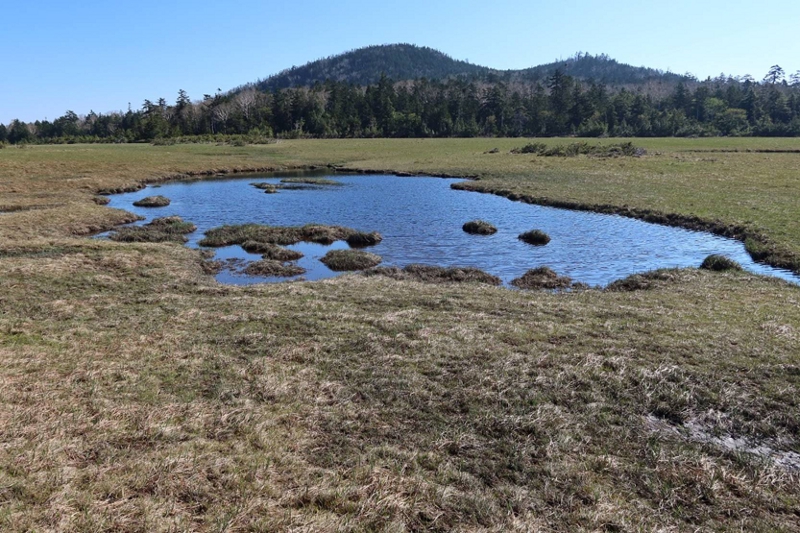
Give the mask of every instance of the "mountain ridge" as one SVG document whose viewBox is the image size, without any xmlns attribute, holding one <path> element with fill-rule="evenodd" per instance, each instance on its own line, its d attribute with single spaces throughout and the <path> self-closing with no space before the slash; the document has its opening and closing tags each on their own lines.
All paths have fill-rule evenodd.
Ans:
<svg viewBox="0 0 800 533">
<path fill-rule="evenodd" d="M 441 51 L 428 47 L 404 43 L 369 46 L 311 61 L 303 65 L 289 68 L 263 79 L 235 88 L 231 92 L 251 87 L 271 91 L 288 88 L 310 86 L 330 80 L 363 86 L 376 83 L 383 74 L 394 81 L 402 81 L 424 78 L 436 80 L 460 77 L 479 80 L 532 83 L 544 81 L 558 69 L 579 80 L 590 80 L 611 85 L 641 84 L 654 81 L 676 82 L 690 79 L 686 76 L 641 66 L 637 67 L 617 61 L 604 54 L 594 55 L 586 53 L 578 53 L 565 60 L 560 60 L 523 69 L 496 69 L 455 59 Z"/>
</svg>

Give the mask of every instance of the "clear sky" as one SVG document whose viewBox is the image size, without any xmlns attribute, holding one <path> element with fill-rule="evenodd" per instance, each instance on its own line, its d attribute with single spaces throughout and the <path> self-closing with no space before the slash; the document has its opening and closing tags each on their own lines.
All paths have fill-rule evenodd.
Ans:
<svg viewBox="0 0 800 533">
<path fill-rule="evenodd" d="M 772 64 L 780 64 L 787 73 L 800 70 L 800 0 L 638 0 L 565 0 L 561 1 L 515 0 L 407 0 L 403 1 L 319 0 L 157 0 L 0 0 L 0 35 L 4 44 L 0 56 L 0 122 L 57 118 L 69 109 L 79 114 L 139 108 L 144 99 L 174 101 L 179 89 L 185 89 L 192 99 L 266 77 L 288 67 L 367 45 L 405 42 L 436 48 L 455 58 L 500 69 L 523 68 L 571 56 L 574 52 L 605 53 L 621 62 L 707 77 L 724 73 L 762 78 Z"/>
</svg>

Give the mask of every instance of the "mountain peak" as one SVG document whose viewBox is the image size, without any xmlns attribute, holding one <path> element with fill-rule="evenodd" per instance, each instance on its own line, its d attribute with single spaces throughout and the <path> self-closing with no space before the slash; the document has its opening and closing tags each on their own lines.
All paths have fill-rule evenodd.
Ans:
<svg viewBox="0 0 800 533">
<path fill-rule="evenodd" d="M 311 86 L 315 83 L 330 80 L 362 86 L 376 83 L 383 74 L 395 81 L 411 80 L 425 77 L 432 80 L 463 77 L 501 81 L 535 82 L 544 80 L 558 69 L 578 79 L 593 80 L 613 85 L 637 84 L 655 80 L 679 81 L 682 76 L 649 68 L 633 66 L 618 62 L 604 54 L 598 55 L 579 53 L 567 59 L 520 70 L 500 70 L 455 59 L 442 52 L 432 48 L 405 43 L 370 46 L 319 59 L 298 67 L 293 67 L 250 85 L 262 90 L 274 90 L 292 87 Z"/>
</svg>

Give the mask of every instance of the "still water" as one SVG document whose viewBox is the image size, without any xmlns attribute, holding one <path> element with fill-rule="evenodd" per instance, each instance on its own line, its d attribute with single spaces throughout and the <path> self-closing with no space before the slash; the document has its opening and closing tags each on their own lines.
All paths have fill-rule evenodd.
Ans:
<svg viewBox="0 0 800 533">
<path fill-rule="evenodd" d="M 560 274 L 590 285 L 604 285 L 628 275 L 666 267 L 698 267 L 704 258 L 713 253 L 729 256 L 748 270 L 800 283 L 800 275 L 753 262 L 741 242 L 707 233 L 652 224 L 628 218 L 530 205 L 491 195 L 450 189 L 451 179 L 381 175 L 313 175 L 338 181 L 341 186 L 311 186 L 267 194 L 250 184 L 256 182 L 279 183 L 281 178 L 302 174 L 283 174 L 173 183 L 148 187 L 141 191 L 110 196 L 111 206 L 139 214 L 151 219 L 175 214 L 196 224 L 199 230 L 189 235 L 189 245 L 196 247 L 204 232 L 220 225 L 254 223 L 287 227 L 312 223 L 347 226 L 364 232 L 377 231 L 383 235 L 383 242 L 367 250 L 383 257 L 383 265 L 404 266 L 415 262 L 443 266 L 474 266 L 500 277 L 506 283 L 537 266 L 547 265 Z M 312 280 L 338 275 L 318 261 L 329 250 L 349 247 L 342 241 L 329 246 L 301 243 L 290 247 L 306 254 L 298 263 L 308 271 L 302 278 Z M 495 224 L 499 231 L 491 236 L 468 235 L 461 229 L 463 223 L 480 218 Z M 242 284 L 287 279 L 245 276 L 226 269 L 216 277 L 220 282 Z M 548 245 L 537 247 L 518 241 L 517 235 L 532 228 L 545 231 L 552 239 Z M 132 202 L 156 194 L 168 197 L 172 204 L 163 208 L 137 208 Z M 217 250 L 217 259 L 239 258 L 248 261 L 261 259 L 235 246 Z"/>
</svg>

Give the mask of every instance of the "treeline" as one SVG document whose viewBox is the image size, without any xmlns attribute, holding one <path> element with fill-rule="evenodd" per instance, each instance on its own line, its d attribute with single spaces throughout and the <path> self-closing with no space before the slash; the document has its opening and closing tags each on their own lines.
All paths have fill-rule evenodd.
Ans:
<svg viewBox="0 0 800 533">
<path fill-rule="evenodd" d="M 376 84 L 363 87 L 330 81 L 309 87 L 260 92 L 252 87 L 235 93 L 208 95 L 194 103 L 183 90 L 174 103 L 146 100 L 141 108 L 123 113 L 77 115 L 71 111 L 53 121 L 38 121 L 28 124 L 16 121 L 0 128 L 0 142 L 19 143 L 98 142 L 134 142 L 176 138 L 213 139 L 217 136 L 241 135 L 247 139 L 290 138 L 392 137 L 559 136 L 601 137 L 696 136 L 800 136 L 800 75 L 795 74 L 788 83 L 782 72 L 776 65 L 762 82 L 721 77 L 703 82 L 676 83 L 660 96 L 650 91 L 611 88 L 599 83 L 578 81 L 558 70 L 543 83 L 525 84 L 492 83 L 462 80 L 430 81 L 425 79 L 396 83 L 383 76 Z"/>
</svg>

